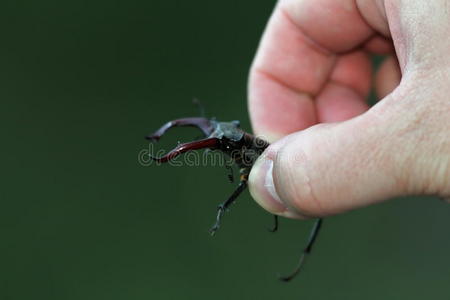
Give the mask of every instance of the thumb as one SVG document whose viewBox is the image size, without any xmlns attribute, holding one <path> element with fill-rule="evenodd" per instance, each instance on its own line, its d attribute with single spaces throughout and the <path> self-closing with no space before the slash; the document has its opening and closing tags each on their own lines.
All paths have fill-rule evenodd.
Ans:
<svg viewBox="0 0 450 300">
<path fill-rule="evenodd" d="M 358 117 L 338 124 L 320 124 L 303 131 L 292 134 L 272 144 L 256 162 L 250 174 L 249 185 L 252 196 L 260 205 L 270 212 L 287 217 L 296 218 L 330 215 L 363 206 L 405 193 L 405 178 L 403 178 L 405 161 L 405 147 L 394 134 L 390 135 L 389 124 L 381 120 L 369 111 Z"/>
</svg>

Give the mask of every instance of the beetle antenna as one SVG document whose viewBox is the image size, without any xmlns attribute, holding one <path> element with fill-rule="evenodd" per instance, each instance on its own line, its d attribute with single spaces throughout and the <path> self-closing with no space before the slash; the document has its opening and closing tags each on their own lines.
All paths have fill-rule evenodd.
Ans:
<svg viewBox="0 0 450 300">
<path fill-rule="evenodd" d="M 298 275 L 303 266 L 307 256 L 311 252 L 312 248 L 320 230 L 323 220 L 324 219 L 320 218 L 318 219 L 317 219 L 310 233 L 310 236 L 306 247 L 303 251 L 301 255 L 298 263 L 296 268 L 295 269 L 290 275 L 286 276 L 279 276 L 280 281 L 288 282 Z"/>
<path fill-rule="evenodd" d="M 206 117 L 205 110 L 204 106 L 203 105 L 198 98 L 194 97 L 192 101 L 192 103 L 198 107 L 200 116 L 204 118 Z"/>
</svg>

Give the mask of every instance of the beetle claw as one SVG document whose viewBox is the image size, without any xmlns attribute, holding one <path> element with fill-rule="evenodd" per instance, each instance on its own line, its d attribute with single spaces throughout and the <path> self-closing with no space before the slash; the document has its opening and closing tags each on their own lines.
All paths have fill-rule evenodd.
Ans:
<svg viewBox="0 0 450 300">
<path fill-rule="evenodd" d="M 218 230 L 220 226 L 221 220 L 224 214 L 228 209 L 230 205 L 234 203 L 238 196 L 246 189 L 247 185 L 247 181 L 241 181 L 237 188 L 236 189 L 230 197 L 223 203 L 221 203 L 218 207 L 217 215 L 215 224 L 213 225 L 209 231 L 211 235 L 214 235 L 217 230 Z"/>
<path fill-rule="evenodd" d="M 274 223 L 272 228 L 268 228 L 268 231 L 272 233 L 275 233 L 278 229 L 278 217 L 277 215 L 273 215 L 274 217 Z"/>
</svg>

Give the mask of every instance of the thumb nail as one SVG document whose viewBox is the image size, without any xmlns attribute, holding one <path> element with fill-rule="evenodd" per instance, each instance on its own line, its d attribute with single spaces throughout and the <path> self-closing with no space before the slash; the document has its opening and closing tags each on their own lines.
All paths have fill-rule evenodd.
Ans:
<svg viewBox="0 0 450 300">
<path fill-rule="evenodd" d="M 291 211 L 281 199 L 277 191 L 274 181 L 274 160 L 268 156 L 270 155 L 262 155 L 257 161 L 253 167 L 249 179 L 249 188 L 252 196 L 258 204 L 271 213 L 291 218 L 301 218 L 303 217 Z"/>
</svg>

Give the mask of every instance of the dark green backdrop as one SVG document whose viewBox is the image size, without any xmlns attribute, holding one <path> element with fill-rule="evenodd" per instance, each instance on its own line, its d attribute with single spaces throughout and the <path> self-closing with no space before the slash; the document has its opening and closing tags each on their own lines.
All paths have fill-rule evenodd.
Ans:
<svg viewBox="0 0 450 300">
<path fill-rule="evenodd" d="M 300 277 L 289 284 L 280 283 L 275 277 L 277 272 L 289 272 L 294 265 L 312 222 L 282 220 L 280 232 L 274 235 L 265 231 L 272 219 L 245 194 L 226 217 L 221 231 L 212 239 L 206 231 L 213 222 L 216 207 L 234 188 L 227 181 L 225 168 L 195 167 L 141 167 L 137 161 L 137 153 L 148 145 L 142 137 L 170 118 L 198 115 L 190 100 L 195 96 L 202 100 L 209 114 L 224 120 L 241 119 L 245 128 L 250 129 L 246 107 L 246 83 L 247 73 L 261 33 L 274 5 L 273 1 L 158 1 L 72 0 L 60 1 L 2 0 L 0 7 L 0 80 L 2 156 L 0 226 L 0 299 L 109 299 L 410 299 L 437 298 L 449 295 L 450 279 L 450 207 L 433 198 L 400 199 L 327 219 L 314 253 Z M 188 131 L 180 130 L 183 137 L 190 137 Z M 168 141 L 175 143 L 177 138 L 174 133 Z"/>
</svg>

